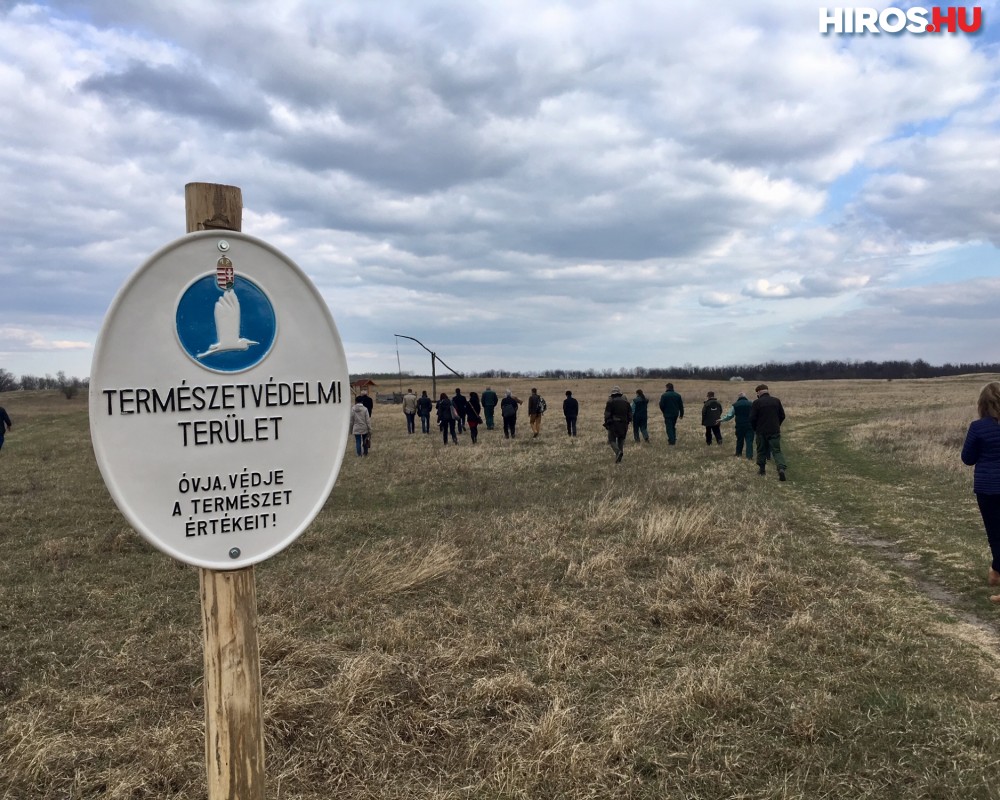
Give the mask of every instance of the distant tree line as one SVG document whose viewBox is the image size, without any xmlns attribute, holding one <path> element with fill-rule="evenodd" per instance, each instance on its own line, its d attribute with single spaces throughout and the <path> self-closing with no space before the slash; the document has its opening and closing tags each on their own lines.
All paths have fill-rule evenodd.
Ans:
<svg viewBox="0 0 1000 800">
<path fill-rule="evenodd" d="M 770 380 L 775 381 L 858 379 L 879 380 L 932 378 L 974 373 L 1000 373 L 1000 363 L 967 363 L 932 365 L 921 359 L 914 361 L 812 361 L 772 362 L 701 367 L 690 364 L 668 367 L 630 367 L 579 370 L 561 369 L 534 371 L 487 370 L 466 373 L 466 378 L 501 380 L 518 379 L 558 379 L 562 380 L 597 379 L 703 380 L 720 381 L 738 378 L 748 381 Z M 44 377 L 24 375 L 19 379 L 7 370 L 0 368 L 0 391 L 57 389 L 70 399 L 89 387 L 89 378 L 69 377 L 62 371 Z M 351 381 L 363 376 L 390 385 L 400 379 L 399 373 L 367 373 L 351 375 Z M 415 375 L 408 372 L 402 376 L 408 380 L 429 380 L 430 376 Z M 438 376 L 439 381 L 452 382 L 460 379 L 451 374 Z"/>
<path fill-rule="evenodd" d="M 43 377 L 28 375 L 23 375 L 19 379 L 7 370 L 0 368 L 0 392 L 21 390 L 28 391 L 33 390 L 56 389 L 63 393 L 67 399 L 71 399 L 78 394 L 80 390 L 89 388 L 89 378 L 85 379 L 67 376 L 64 371 L 59 371 L 54 377 L 49 374 Z"/>
<path fill-rule="evenodd" d="M 664 367 L 628 367 L 580 370 L 554 369 L 535 371 L 486 370 L 466 373 L 467 378 L 500 380 L 533 378 L 571 380 L 594 378 L 608 379 L 695 380 L 717 381 L 740 377 L 747 381 L 783 381 L 857 379 L 880 380 L 933 378 L 975 373 L 1000 373 L 1000 363 L 965 363 L 932 365 L 922 359 L 912 361 L 848 361 L 844 360 L 820 361 L 767 362 L 752 364 L 734 364 L 705 367 L 691 365 Z M 400 379 L 398 373 L 369 374 L 361 376 L 388 383 L 396 382 Z M 438 375 L 438 380 L 448 382 L 458 379 L 451 375 Z M 417 376 L 406 372 L 405 379 L 429 379 L 431 376 Z"/>
</svg>

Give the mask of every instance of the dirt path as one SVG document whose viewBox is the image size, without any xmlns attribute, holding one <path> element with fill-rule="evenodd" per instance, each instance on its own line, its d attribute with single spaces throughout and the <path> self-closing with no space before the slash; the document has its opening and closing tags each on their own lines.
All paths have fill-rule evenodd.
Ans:
<svg viewBox="0 0 1000 800">
<path fill-rule="evenodd" d="M 940 623 L 940 631 L 975 646 L 1000 670 L 1000 607 L 988 602 L 989 590 L 985 582 L 987 552 L 985 542 L 979 543 L 927 541 L 927 533 L 916 532 L 908 519 L 881 513 L 876 529 L 856 519 L 857 513 L 847 513 L 848 509 L 879 502 L 908 509 L 923 522 L 925 531 L 934 531 L 936 518 L 941 517 L 940 526 L 945 529 L 949 521 L 938 496 L 916 476 L 901 476 L 893 469 L 865 468 L 863 480 L 856 477 L 859 453 L 847 450 L 842 442 L 843 430 L 838 419 L 805 422 L 789 430 L 790 437 L 794 437 L 803 480 L 790 486 L 808 498 L 806 502 L 817 518 L 823 521 L 836 540 L 851 546 L 869 560 L 889 567 L 905 578 L 914 589 L 937 605 L 951 619 Z M 982 549 L 982 588 L 970 590 L 967 569 L 955 567 L 976 557 Z M 965 585 L 958 584 L 965 577 Z"/>
</svg>

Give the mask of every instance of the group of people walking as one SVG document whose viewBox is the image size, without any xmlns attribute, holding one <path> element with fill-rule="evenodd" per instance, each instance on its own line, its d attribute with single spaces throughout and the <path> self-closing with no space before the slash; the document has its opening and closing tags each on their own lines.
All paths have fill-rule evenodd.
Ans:
<svg viewBox="0 0 1000 800">
<path fill-rule="evenodd" d="M 701 423 L 705 430 L 705 445 L 722 444 L 721 422 L 735 420 L 735 456 L 753 459 L 755 445 L 757 450 L 758 475 L 766 475 L 766 462 L 773 459 L 777 467 L 779 481 L 785 481 L 787 464 L 781 450 L 780 427 L 786 416 L 780 400 L 771 396 L 765 383 L 755 388 L 757 400 L 751 402 L 742 391 L 726 413 L 713 391 L 709 391 L 702 405 Z M 640 388 L 630 403 L 619 388 L 615 385 L 606 404 L 604 426 L 608 431 L 608 442 L 614 452 L 617 464 L 623 460 L 624 444 L 630 423 L 635 441 L 650 441 L 648 430 L 648 399 Z M 667 384 L 657 403 L 663 416 L 668 445 L 677 445 L 677 422 L 684 417 L 684 401 L 671 382 Z"/>
<path fill-rule="evenodd" d="M 424 390 L 419 397 L 410 389 L 403 395 L 402 404 L 408 434 L 416 433 L 416 418 L 420 417 L 421 433 L 430 434 L 431 414 L 435 413 L 443 444 L 458 444 L 458 435 L 468 431 L 472 443 L 477 444 L 479 425 L 494 430 L 498 408 L 505 439 L 517 438 L 518 410 L 525 403 L 508 388 L 502 397 L 490 386 L 480 395 L 473 390 L 466 397 L 458 387 L 452 397 L 443 391 L 435 402 Z M 787 467 L 780 444 L 780 428 L 785 416 L 781 401 L 770 396 L 767 385 L 759 384 L 755 390 L 757 397 L 752 403 L 741 391 L 727 412 L 711 390 L 703 403 L 701 422 L 705 430 L 706 445 L 722 445 L 721 423 L 735 421 L 735 456 L 752 460 L 756 449 L 759 475 L 766 475 L 766 462 L 773 459 L 777 467 L 779 480 L 784 481 Z M 625 398 L 620 388 L 614 386 L 605 407 L 604 424 L 617 464 L 623 460 L 625 439 L 631 426 L 635 442 L 651 442 L 648 428 L 650 400 L 640 388 L 631 400 Z M 362 389 L 352 410 L 351 422 L 358 456 L 367 455 L 370 449 L 372 400 Z M 664 420 L 668 446 L 677 445 L 677 422 L 684 418 L 684 401 L 671 382 L 667 384 L 657 403 Z M 526 402 L 532 438 L 539 437 L 547 402 L 533 387 Z M 562 406 L 568 436 L 576 437 L 580 405 L 571 390 L 566 390 Z"/>
<path fill-rule="evenodd" d="M 712 391 L 708 391 L 700 412 L 707 446 L 723 444 L 721 423 L 734 420 L 735 457 L 756 458 L 759 475 L 765 476 L 767 462 L 772 459 L 777 469 L 779 481 L 785 481 L 787 465 L 781 446 L 781 427 L 786 415 L 780 400 L 770 395 L 766 383 L 755 386 L 756 399 L 751 401 L 742 390 L 727 411 Z M 1000 381 L 986 384 L 977 400 L 979 417 L 969 426 L 961 455 L 962 462 L 975 467 L 974 488 L 992 556 L 986 582 L 992 587 L 1000 587 Z M 505 438 L 515 438 L 518 408 L 524 403 L 507 389 L 502 399 L 490 387 L 480 396 L 471 391 L 466 398 L 458 388 L 452 398 L 443 392 L 435 404 L 424 391 L 419 398 L 411 390 L 402 398 L 408 433 L 415 433 L 415 417 L 420 416 L 422 433 L 429 433 L 431 411 L 436 410 L 443 441 L 457 443 L 457 434 L 468 429 L 472 442 L 476 443 L 478 426 L 485 423 L 487 429 L 494 429 L 495 411 L 499 406 Z M 611 391 L 604 410 L 604 426 L 617 464 L 623 460 L 625 440 L 631 425 L 634 440 L 649 442 L 648 421 L 649 400 L 640 388 L 630 402 L 616 385 Z M 358 457 L 367 455 L 370 449 L 372 400 L 362 389 L 350 414 Z M 663 416 L 668 445 L 677 445 L 677 423 L 684 418 L 684 400 L 669 382 L 657 403 Z M 529 422 L 533 437 L 540 435 L 542 415 L 546 412 L 546 401 L 532 388 L 528 401 Z M 569 436 L 575 436 L 580 403 L 566 390 L 563 410 Z M 0 448 L 12 422 L 0 408 Z M 992 602 L 1000 604 L 1000 593 L 990 596 Z"/>
</svg>

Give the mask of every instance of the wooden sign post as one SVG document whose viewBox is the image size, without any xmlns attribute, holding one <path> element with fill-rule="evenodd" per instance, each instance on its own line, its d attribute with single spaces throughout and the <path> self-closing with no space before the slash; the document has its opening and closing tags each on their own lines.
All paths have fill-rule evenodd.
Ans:
<svg viewBox="0 0 1000 800">
<path fill-rule="evenodd" d="M 199 568 L 203 626 L 208 800 L 262 800 L 264 793 L 263 713 L 253 565 L 287 548 L 321 511 L 332 490 L 346 449 L 350 404 L 343 398 L 350 376 L 341 339 L 326 302 L 304 272 L 282 252 L 241 232 L 242 200 L 238 187 L 190 183 L 186 188 L 187 234 L 161 248 L 131 275 L 113 300 L 97 341 L 91 371 L 89 414 L 95 457 L 111 496 L 137 532 L 166 555 Z"/>
<path fill-rule="evenodd" d="M 205 725 L 205 749 L 209 800 L 263 800 L 265 777 L 263 735 L 263 718 L 254 567 L 228 571 L 199 568 L 204 651 Z M 187 232 L 211 229 L 241 231 L 242 193 L 238 187 L 203 183 L 188 183 L 185 188 Z"/>
</svg>

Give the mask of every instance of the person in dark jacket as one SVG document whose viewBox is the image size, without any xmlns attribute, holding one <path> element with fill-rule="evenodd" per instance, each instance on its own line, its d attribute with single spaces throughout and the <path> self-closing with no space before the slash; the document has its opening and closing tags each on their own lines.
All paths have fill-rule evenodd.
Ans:
<svg viewBox="0 0 1000 800">
<path fill-rule="evenodd" d="M 756 457 L 759 475 L 765 475 L 765 466 L 769 455 L 773 458 L 778 468 L 779 481 L 786 481 L 785 472 L 787 465 L 781 449 L 780 427 L 786 417 L 780 399 L 770 396 L 766 384 L 760 384 L 755 389 L 757 398 L 752 404 L 749 416 L 749 421 L 755 435 Z"/>
<path fill-rule="evenodd" d="M 575 437 L 577 433 L 576 425 L 579 411 L 579 403 L 572 395 L 572 391 L 566 390 L 566 398 L 563 402 L 563 409 L 566 420 L 568 435 Z"/>
<path fill-rule="evenodd" d="M 648 430 L 648 401 L 642 389 L 637 389 L 631 404 L 633 435 L 635 442 L 639 442 L 641 434 L 647 444 L 650 440 Z"/>
<path fill-rule="evenodd" d="M 431 412 L 434 407 L 433 401 L 428 396 L 425 389 L 417 401 L 417 413 L 421 420 L 422 433 L 429 434 L 430 430 L 430 418 Z"/>
<path fill-rule="evenodd" d="M 466 429 L 466 419 L 469 407 L 467 398 L 461 392 L 460 388 L 456 388 L 454 397 L 450 400 L 458 414 L 457 421 L 458 433 L 464 433 Z"/>
<path fill-rule="evenodd" d="M 442 392 L 439 400 L 436 405 L 437 413 L 437 419 L 443 438 L 443 444 L 447 446 L 449 433 L 450 433 L 453 443 L 457 445 L 456 427 L 456 420 L 453 408 L 453 403 L 448 397 L 446 393 Z"/>
<path fill-rule="evenodd" d="M 666 390 L 660 397 L 658 405 L 664 418 L 668 443 L 670 445 L 676 445 L 676 424 L 678 419 L 683 419 L 684 412 L 683 400 L 680 394 L 675 391 L 673 383 L 666 383 Z"/>
<path fill-rule="evenodd" d="M 366 389 L 361 389 L 357 397 L 357 402 L 362 403 L 368 411 L 370 416 L 373 414 L 374 402 L 368 393 Z"/>
<path fill-rule="evenodd" d="M 511 389 L 507 389 L 505 395 L 500 404 L 504 428 L 505 439 L 511 438 L 515 438 L 516 426 L 516 422 L 518 407 L 523 401 L 512 395 Z"/>
<path fill-rule="evenodd" d="M 619 463 L 623 460 L 624 444 L 632 418 L 631 407 L 627 399 L 623 397 L 621 390 L 618 386 L 614 386 L 605 407 L 604 418 L 604 426 L 608 431 L 608 443 L 616 454 L 615 463 Z"/>
<path fill-rule="evenodd" d="M 497 393 L 490 387 L 488 387 L 482 394 L 481 399 L 484 420 L 488 431 L 494 429 L 494 412 L 499 403 L 499 399 Z"/>
<path fill-rule="evenodd" d="M 735 457 L 740 457 L 743 453 L 745 443 L 746 459 L 753 459 L 753 431 L 750 425 L 749 416 L 752 404 L 744 392 L 740 392 L 736 400 L 720 422 L 725 422 L 731 419 L 735 419 L 735 430 L 736 446 Z"/>
<path fill-rule="evenodd" d="M 991 382 L 984 387 L 980 394 L 977 405 L 979 418 L 970 424 L 961 453 L 961 459 L 964 464 L 974 466 L 974 489 L 990 547 L 992 560 L 988 573 L 988 584 L 992 586 L 1000 585 L 1000 382 Z M 995 603 L 1000 603 L 1000 593 L 989 598 Z"/>
<path fill-rule="evenodd" d="M 5 435 L 8 432 L 12 429 L 12 422 L 8 414 L 4 408 L 0 407 L 0 449 L 2 449 L 4 441 Z"/>
<path fill-rule="evenodd" d="M 723 408 L 720 402 L 716 399 L 714 391 L 708 391 L 706 399 L 703 404 L 702 413 L 702 424 L 705 428 L 706 445 L 712 445 L 713 434 L 717 443 L 721 445 L 722 441 L 720 421 L 723 413 Z"/>
</svg>

